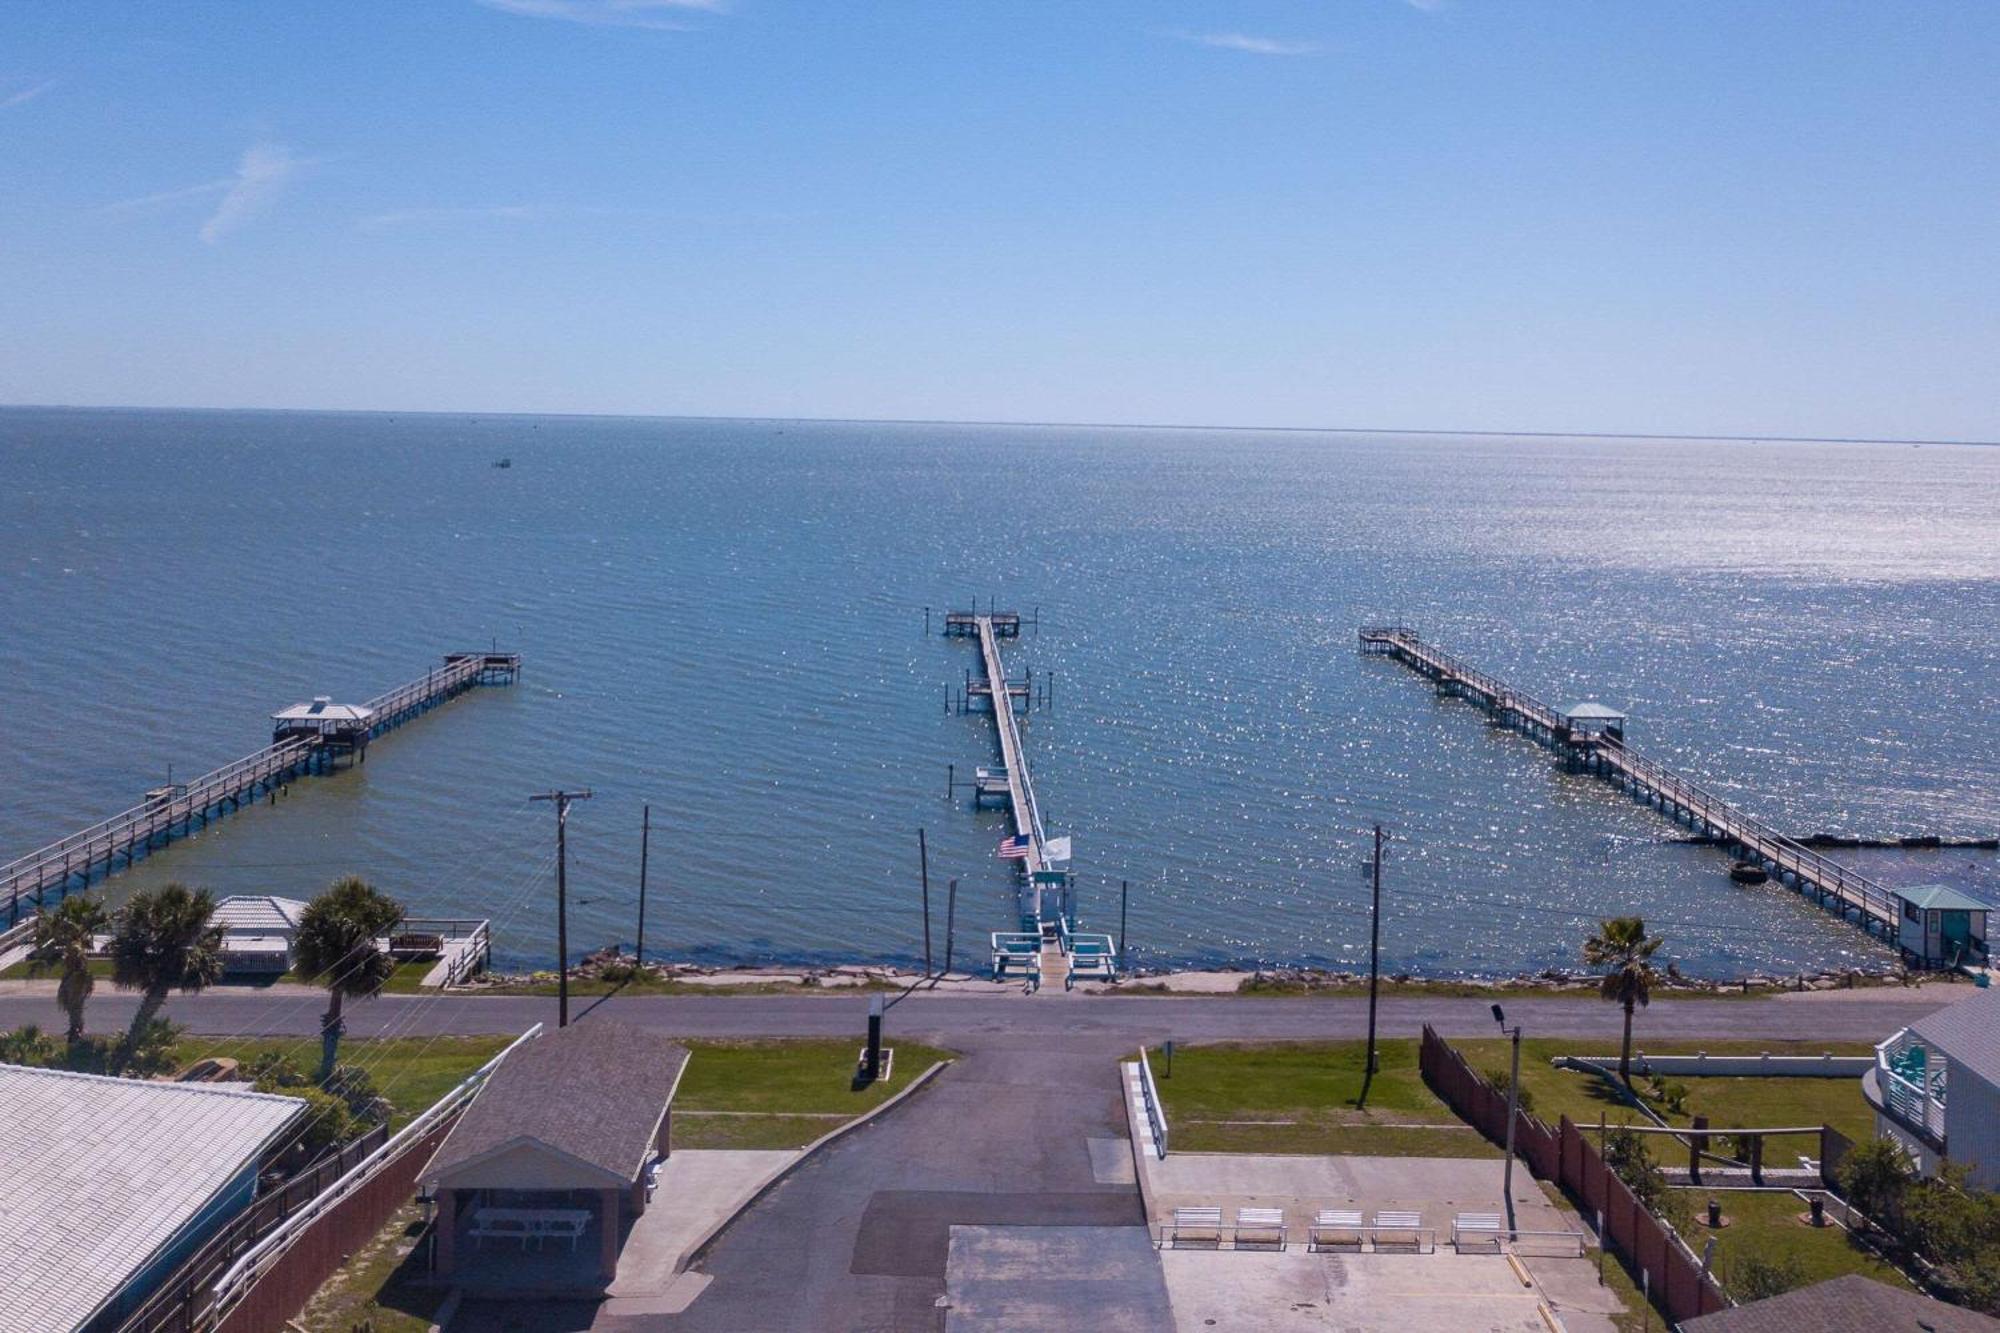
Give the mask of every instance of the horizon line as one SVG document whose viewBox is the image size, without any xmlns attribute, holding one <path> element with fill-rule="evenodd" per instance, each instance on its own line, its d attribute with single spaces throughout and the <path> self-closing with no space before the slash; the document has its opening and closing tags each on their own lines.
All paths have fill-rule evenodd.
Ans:
<svg viewBox="0 0 2000 1333">
<path fill-rule="evenodd" d="M 1799 435 L 1556 430 L 1452 429 L 1441 428 L 1267 425 L 962 418 L 809 416 L 563 411 L 217 406 L 122 404 L 0 403 L 0 411 L 251 413 L 317 415 L 414 416 L 741 422 L 919 426 L 943 426 L 1254 433 L 1276 433 L 1542 439 L 1596 439 L 1658 441 L 1875 445 L 1926 445 L 1946 447 L 1997 447 L 2000 439 Z"/>
</svg>

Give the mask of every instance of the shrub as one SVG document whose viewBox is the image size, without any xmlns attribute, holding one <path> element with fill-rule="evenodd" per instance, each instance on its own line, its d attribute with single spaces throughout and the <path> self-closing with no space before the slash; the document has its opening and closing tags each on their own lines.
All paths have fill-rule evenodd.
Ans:
<svg viewBox="0 0 2000 1333">
<path fill-rule="evenodd" d="M 1511 1079 L 1509 1071 L 1502 1069 L 1484 1071 L 1482 1075 L 1504 1099 L 1508 1094 Z M 1523 1084 L 1517 1092 L 1517 1105 L 1521 1111 L 1532 1114 L 1534 1109 L 1534 1100 L 1532 1090 Z"/>
<path fill-rule="evenodd" d="M 250 1060 L 244 1070 L 256 1086 L 256 1090 L 264 1092 L 280 1092 L 305 1086 L 310 1082 L 307 1075 L 290 1057 L 278 1051 L 268 1049 Z"/>
<path fill-rule="evenodd" d="M 62 1054 L 62 1043 L 52 1036 L 43 1032 L 39 1025 L 30 1023 L 0 1034 L 0 1062 L 32 1067 L 49 1068 L 59 1067 Z"/>
<path fill-rule="evenodd" d="M 1892 1139 L 1880 1137 L 1853 1146 L 1839 1164 L 1835 1175 L 1846 1201 L 1877 1222 L 1887 1224 L 1895 1213 L 1912 1178 L 1910 1163 L 1904 1150 Z"/>
<path fill-rule="evenodd" d="M 352 1117 L 363 1124 L 379 1123 L 386 1120 L 393 1111 L 392 1103 L 378 1092 L 371 1073 L 362 1066 L 342 1063 L 336 1067 L 324 1086 L 326 1092 L 338 1098 L 347 1106 Z"/>
<path fill-rule="evenodd" d="M 1740 1303 L 1747 1303 L 1782 1294 L 1804 1284 L 1804 1274 L 1800 1259 L 1791 1255 L 1769 1259 L 1751 1252 L 1739 1256 L 1730 1264 L 1725 1281 L 1731 1296 Z"/>
</svg>

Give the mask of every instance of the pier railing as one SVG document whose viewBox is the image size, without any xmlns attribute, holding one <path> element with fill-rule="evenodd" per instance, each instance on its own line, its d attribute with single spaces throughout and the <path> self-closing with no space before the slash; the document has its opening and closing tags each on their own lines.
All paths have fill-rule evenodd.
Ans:
<svg viewBox="0 0 2000 1333">
<path fill-rule="evenodd" d="M 169 794 L 153 798 L 0 866 L 0 889 L 17 909 L 19 897 L 51 885 L 171 825 L 190 819 L 268 779 L 302 766 L 318 743 L 310 738 L 294 738 L 271 746 L 173 788 Z"/>
<path fill-rule="evenodd" d="M 1394 655 L 1439 682 L 1449 681 L 1497 714 L 1512 712 L 1545 731 L 1557 747 L 1613 770 L 1631 784 L 1674 806 L 1773 867 L 1781 875 L 1790 874 L 1798 886 L 1822 894 L 1892 930 L 1898 925 L 1898 898 L 1882 884 L 1809 848 L 1638 751 L 1628 748 L 1618 736 L 1601 733 L 1572 734 L 1564 717 L 1549 705 L 1422 639 L 1408 626 L 1362 626 L 1359 637 L 1364 650 Z"/>
</svg>

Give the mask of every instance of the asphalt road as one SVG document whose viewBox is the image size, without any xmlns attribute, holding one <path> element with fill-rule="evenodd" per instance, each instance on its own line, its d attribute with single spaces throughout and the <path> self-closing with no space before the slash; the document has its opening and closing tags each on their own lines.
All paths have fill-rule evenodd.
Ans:
<svg viewBox="0 0 2000 1333">
<path fill-rule="evenodd" d="M 1143 1041 L 1357 1037 L 1365 1032 L 1366 1002 L 1362 998 L 1284 999 L 1092 996 L 1052 993 L 1030 996 L 975 996 L 916 993 L 892 1005 L 887 1030 L 950 1044 L 980 1034 L 1072 1039 L 1103 1038 L 1127 1046 Z M 1726 1000 L 1675 998 L 1656 1000 L 1639 1018 L 1639 1032 L 1649 1037 L 1876 1041 L 1971 990 L 1952 986 L 1920 993 L 1886 989 Z M 818 996 L 620 996 L 572 999 L 572 1020 L 598 1015 L 686 1036 L 819 1036 L 863 1033 L 868 995 Z M 349 1036 L 518 1033 L 536 1022 L 555 1022 L 557 1002 L 541 997 L 457 995 L 393 996 L 347 1004 Z M 312 1035 L 325 1000 L 315 992 L 208 994 L 171 999 L 165 1014 L 201 1036 Z M 1486 998 L 1389 997 L 1381 1003 L 1380 1028 L 1385 1036 L 1415 1036 L 1427 1022 L 1446 1035 L 1490 1036 L 1494 1027 Z M 1619 1027 L 1616 1009 L 1589 995 L 1505 999 L 1508 1016 L 1534 1035 L 1614 1038 Z M 50 995 L 0 994 L 0 1029 L 31 1021 L 58 1030 L 63 1017 Z M 128 1023 L 136 1002 L 129 996 L 101 989 L 87 1011 L 93 1031 L 117 1030 Z"/>
</svg>

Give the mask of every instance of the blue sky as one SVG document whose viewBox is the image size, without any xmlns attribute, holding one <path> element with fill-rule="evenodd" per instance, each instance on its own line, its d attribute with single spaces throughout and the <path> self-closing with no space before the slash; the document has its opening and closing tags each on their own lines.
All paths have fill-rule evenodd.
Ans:
<svg viewBox="0 0 2000 1333">
<path fill-rule="evenodd" d="M 417 0 L 315 4 L 14 2 L 0 7 L 0 402 L 881 417 L 2000 439 L 2000 5 L 1326 0 L 1322 3 L 843 3 L 782 0 Z"/>
</svg>

